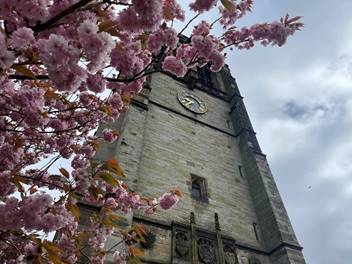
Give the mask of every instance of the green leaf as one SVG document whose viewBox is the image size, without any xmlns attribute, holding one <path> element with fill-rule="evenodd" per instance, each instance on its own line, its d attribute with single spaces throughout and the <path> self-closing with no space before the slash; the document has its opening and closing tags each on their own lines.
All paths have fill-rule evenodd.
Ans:
<svg viewBox="0 0 352 264">
<path fill-rule="evenodd" d="M 119 186 L 119 182 L 114 178 L 114 176 L 106 172 L 101 172 L 99 175 L 99 177 L 103 179 L 103 180 L 109 184 L 114 187 Z"/>
<path fill-rule="evenodd" d="M 127 223 L 127 219 L 117 214 L 113 213 L 108 213 L 104 218 L 102 222 L 105 226 L 114 227 L 124 227 L 130 225 Z"/>
<path fill-rule="evenodd" d="M 142 264 L 141 260 L 137 257 L 136 256 L 132 256 L 131 258 L 130 256 L 130 263 L 135 264 Z"/>
<path fill-rule="evenodd" d="M 73 216 L 74 215 L 78 220 L 80 216 L 80 211 L 77 205 L 76 204 L 68 203 L 66 205 L 67 210 L 71 212 Z"/>
<path fill-rule="evenodd" d="M 97 187 L 92 185 L 93 186 L 90 186 L 88 190 L 91 195 L 96 199 L 98 198 L 100 194 L 102 194 L 101 190 Z"/>
<path fill-rule="evenodd" d="M 226 9 L 230 12 L 233 13 L 235 11 L 236 7 L 234 4 L 231 0 L 221 0 L 221 2 Z"/>
</svg>

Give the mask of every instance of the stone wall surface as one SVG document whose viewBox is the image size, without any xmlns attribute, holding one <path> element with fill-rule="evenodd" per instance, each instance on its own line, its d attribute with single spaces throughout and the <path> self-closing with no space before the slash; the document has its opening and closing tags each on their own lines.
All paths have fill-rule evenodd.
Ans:
<svg viewBox="0 0 352 264">
<path fill-rule="evenodd" d="M 237 254 L 239 264 L 305 264 L 303 256 L 266 160 L 260 149 L 242 101 L 237 105 L 242 107 L 232 108 L 236 104 L 235 100 L 243 100 L 239 95 L 228 102 L 196 89 L 190 91 L 185 84 L 167 75 L 159 73 L 153 75 L 148 86 L 140 96 L 136 97 L 129 110 L 112 126 L 121 132 L 119 140 L 111 145 L 103 145 L 96 158 L 103 161 L 116 156 L 125 172 L 130 189 L 148 197 L 157 197 L 175 187 L 179 188 L 184 195 L 175 207 L 167 211 L 159 210 L 155 215 L 147 216 L 142 212 L 134 212 L 134 218 L 130 217 L 130 225 L 133 219 L 144 219 L 146 229 L 156 234 L 156 240 L 152 248 L 144 252 L 143 263 L 163 264 L 172 263 L 184 264 L 190 262 L 172 257 L 174 240 L 172 226 L 177 223 L 190 226 L 190 212 L 195 214 L 195 226 L 212 234 L 216 233 L 214 214 L 218 213 L 222 236 L 235 240 L 239 247 Z M 202 115 L 195 114 L 187 110 L 178 102 L 177 95 L 181 90 L 195 94 L 204 100 L 208 107 L 208 112 Z M 195 200 L 191 195 L 192 175 L 204 178 L 208 199 L 204 201 Z M 223 89 L 231 90 L 228 86 L 237 88 L 233 78 L 224 78 L 228 82 L 222 82 Z M 233 253 L 224 252 L 224 258 L 228 264 L 236 263 Z M 257 236 L 254 231 L 254 222 L 257 227 Z M 241 175 L 238 165 L 243 168 Z M 288 243 L 287 247 L 281 243 Z"/>
<path fill-rule="evenodd" d="M 139 175 L 135 190 L 146 196 L 160 195 L 164 192 L 176 187 L 180 188 L 184 195 L 177 206 L 166 212 L 160 210 L 153 218 L 170 223 L 173 221 L 182 222 L 188 221 L 190 212 L 195 211 L 196 223 L 210 230 L 214 230 L 214 212 L 219 213 L 220 223 L 223 230 L 240 241 L 260 246 L 253 231 L 253 222 L 257 222 L 246 179 L 239 175 L 238 167 L 241 163 L 236 140 L 232 137 L 199 124 L 191 120 L 188 120 L 158 106 L 150 105 L 148 113 L 141 157 L 139 164 Z M 190 197 L 191 185 L 191 174 L 203 177 L 206 181 L 208 197 L 208 202 L 200 202 Z"/>
<path fill-rule="evenodd" d="M 155 74 L 151 80 L 151 84 L 150 85 L 152 88 L 149 99 L 150 101 L 155 102 L 176 111 L 181 114 L 191 117 L 198 121 L 203 122 L 230 133 L 233 133 L 233 130 L 231 122 L 231 118 L 229 112 L 229 104 L 222 100 L 214 97 L 202 91 L 196 89 L 192 91 L 188 89 L 186 84 L 175 80 L 171 77 L 167 75 L 163 74 Z M 198 96 L 205 101 L 208 107 L 208 112 L 203 115 L 194 114 L 186 109 L 178 102 L 177 95 L 179 91 L 187 91 L 194 94 Z"/>
</svg>

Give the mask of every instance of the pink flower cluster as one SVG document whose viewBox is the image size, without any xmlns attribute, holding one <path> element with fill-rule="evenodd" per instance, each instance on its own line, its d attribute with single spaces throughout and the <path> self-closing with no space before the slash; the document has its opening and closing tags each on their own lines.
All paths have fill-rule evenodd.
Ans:
<svg viewBox="0 0 352 264">
<path fill-rule="evenodd" d="M 4 204 L 0 204 L 0 213 L 2 216 L 0 219 L 0 231 L 11 231 L 23 228 L 28 231 L 32 231 L 34 230 L 48 232 L 60 229 L 71 224 L 74 220 L 70 213 L 63 206 L 53 205 L 52 197 L 47 194 L 35 194 L 35 195 L 27 197 L 21 201 L 13 197 L 7 199 Z"/>
<path fill-rule="evenodd" d="M 181 21 L 184 21 L 185 19 L 185 12 L 175 0 L 163 0 L 163 12 L 165 20 L 170 20 L 177 19 Z"/>
<path fill-rule="evenodd" d="M 17 29 L 13 34 L 12 32 L 11 38 L 13 46 L 20 49 L 27 48 L 34 44 L 35 42 L 35 40 L 32 29 L 25 27 L 24 27 Z"/>
<path fill-rule="evenodd" d="M 278 22 L 272 22 L 274 23 L 257 24 L 250 27 L 251 28 L 244 27 L 238 30 L 234 30 L 228 31 L 225 35 L 225 42 L 230 45 L 234 43 L 236 47 L 240 49 L 248 49 L 254 46 L 254 42 L 258 41 L 265 46 L 269 44 L 273 45 L 282 46 L 286 41 L 288 36 L 293 34 L 296 29 L 286 26 L 282 23 Z"/>
<path fill-rule="evenodd" d="M 2 0 L 0 6 L 0 17 L 2 17 L 9 22 L 9 28 L 12 29 L 19 24 L 23 26 L 27 23 L 32 26 L 37 23 L 38 19 L 46 20 L 49 14 L 49 0 L 20 1 L 15 2 L 11 0 Z"/>
<path fill-rule="evenodd" d="M 177 32 L 172 28 L 167 28 L 165 29 L 161 28 L 149 36 L 148 41 L 148 47 L 152 52 L 154 55 L 158 55 L 160 52 L 161 47 L 165 46 L 168 48 L 172 49 L 176 47 L 178 40 Z"/>
<path fill-rule="evenodd" d="M 127 35 L 124 35 L 117 44 L 117 47 L 112 51 L 111 56 L 111 64 L 121 75 L 126 76 L 134 76 L 141 72 L 151 61 L 151 53 L 146 50 L 142 50 L 141 44 L 140 40 L 138 40 Z"/>
<path fill-rule="evenodd" d="M 171 192 L 170 192 L 163 194 L 159 199 L 159 204 L 161 208 L 165 210 L 169 209 L 178 202 L 179 199 L 177 195 Z"/>
<path fill-rule="evenodd" d="M 10 174 L 9 173 L 5 171 L 6 172 L 0 172 L 0 197 L 5 197 L 15 192 L 15 185 L 11 182 L 10 178 Z"/>
<path fill-rule="evenodd" d="M 224 64 L 224 55 L 222 55 L 221 51 L 221 47 L 219 42 L 217 39 L 210 35 L 204 36 L 198 35 L 194 35 L 191 40 L 192 46 L 193 47 L 197 50 L 197 53 L 200 58 L 200 62 L 198 64 L 201 66 L 203 66 L 210 61 L 211 65 L 210 69 L 215 72 L 220 71 Z"/>
<path fill-rule="evenodd" d="M 164 60 L 162 66 L 163 70 L 164 70 L 173 74 L 177 76 L 178 77 L 182 77 L 186 74 L 187 70 L 187 66 L 180 60 L 178 59 L 174 56 L 167 56 Z"/>
<path fill-rule="evenodd" d="M 194 2 L 189 5 L 191 10 L 201 12 L 207 11 L 214 7 L 216 5 L 217 1 L 218 0 L 195 0 Z"/>
<path fill-rule="evenodd" d="M 116 251 L 113 255 L 113 264 L 125 264 L 127 263 L 126 260 L 125 256 L 124 256 L 118 251 Z"/>
<path fill-rule="evenodd" d="M 192 35 L 200 35 L 205 36 L 209 34 L 210 32 L 210 24 L 207 22 L 203 20 L 202 22 L 195 26 L 192 32 Z"/>
<path fill-rule="evenodd" d="M 109 63 L 110 63 L 110 54 L 112 50 L 115 46 L 115 44 L 110 34 L 103 32 L 98 33 L 99 29 L 96 23 L 89 20 L 85 20 L 77 29 L 80 41 L 83 49 L 89 61 L 88 68 L 91 72 L 95 72 L 103 67 Z"/>
<path fill-rule="evenodd" d="M 115 141 L 118 137 L 115 131 L 106 128 L 106 129 L 103 130 L 103 139 L 107 142 L 111 143 Z"/>
<path fill-rule="evenodd" d="M 152 31 L 159 27 L 162 21 L 163 15 L 162 4 L 162 0 L 132 0 L 132 5 L 120 11 L 119 15 L 116 21 L 116 25 L 124 30 L 131 32 Z"/>
<path fill-rule="evenodd" d="M 233 0 L 231 1 L 232 7 L 233 8 L 229 8 L 219 7 L 220 12 L 222 15 L 220 21 L 220 23 L 225 27 L 223 28 L 227 28 L 230 26 L 234 25 L 237 20 L 241 18 L 248 12 L 250 12 L 253 4 L 253 0 L 242 0 L 237 4 L 235 0 L 234 2 Z"/>
<path fill-rule="evenodd" d="M 13 63 L 15 59 L 15 55 L 12 51 L 8 50 L 6 43 L 5 35 L 1 32 L 0 33 L 0 68 L 2 69 L 6 69 L 10 67 Z M 0 13 L 1 15 L 1 11 Z"/>
<path fill-rule="evenodd" d="M 86 72 L 83 68 L 78 65 L 78 63 L 80 56 L 80 50 L 71 44 L 70 44 L 69 40 L 62 36 L 61 35 L 51 34 L 48 39 L 41 39 L 36 43 L 36 47 L 39 51 L 40 57 L 44 65 L 46 66 L 49 76 L 55 85 L 58 90 L 65 91 L 73 91 L 79 88 L 82 83 L 86 80 L 87 76 Z"/>
</svg>

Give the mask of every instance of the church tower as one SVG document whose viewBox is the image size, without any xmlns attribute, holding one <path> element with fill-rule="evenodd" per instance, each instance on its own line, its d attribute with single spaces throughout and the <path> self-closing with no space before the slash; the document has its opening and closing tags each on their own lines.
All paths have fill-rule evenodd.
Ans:
<svg viewBox="0 0 352 264">
<path fill-rule="evenodd" d="M 220 73 L 213 73 L 206 67 L 190 72 L 182 79 L 160 72 L 151 75 L 142 93 L 133 99 L 129 108 L 112 127 L 121 133 L 119 140 L 112 144 L 103 146 L 96 158 L 106 160 L 116 156 L 125 172 L 130 189 L 148 197 L 157 197 L 176 186 L 182 191 L 183 195 L 178 204 L 168 211 L 159 210 L 155 215 L 146 215 L 142 212 L 135 212 L 130 217 L 130 224 L 137 223 L 143 224 L 150 235 L 147 243 L 141 246 L 144 250 L 143 263 L 154 264 L 187 264 L 305 264 L 304 258 L 272 175 L 265 155 L 261 150 L 237 85 L 226 65 Z"/>
</svg>

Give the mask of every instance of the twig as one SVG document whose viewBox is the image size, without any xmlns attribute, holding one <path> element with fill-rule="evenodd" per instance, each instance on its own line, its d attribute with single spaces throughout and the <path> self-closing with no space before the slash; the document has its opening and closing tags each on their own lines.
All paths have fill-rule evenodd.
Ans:
<svg viewBox="0 0 352 264">
<path fill-rule="evenodd" d="M 199 13 L 196 15 L 191 19 L 190 20 L 185 26 L 178 34 L 179 37 L 183 32 L 183 31 L 187 29 L 187 27 L 201 14 Z"/>
</svg>

